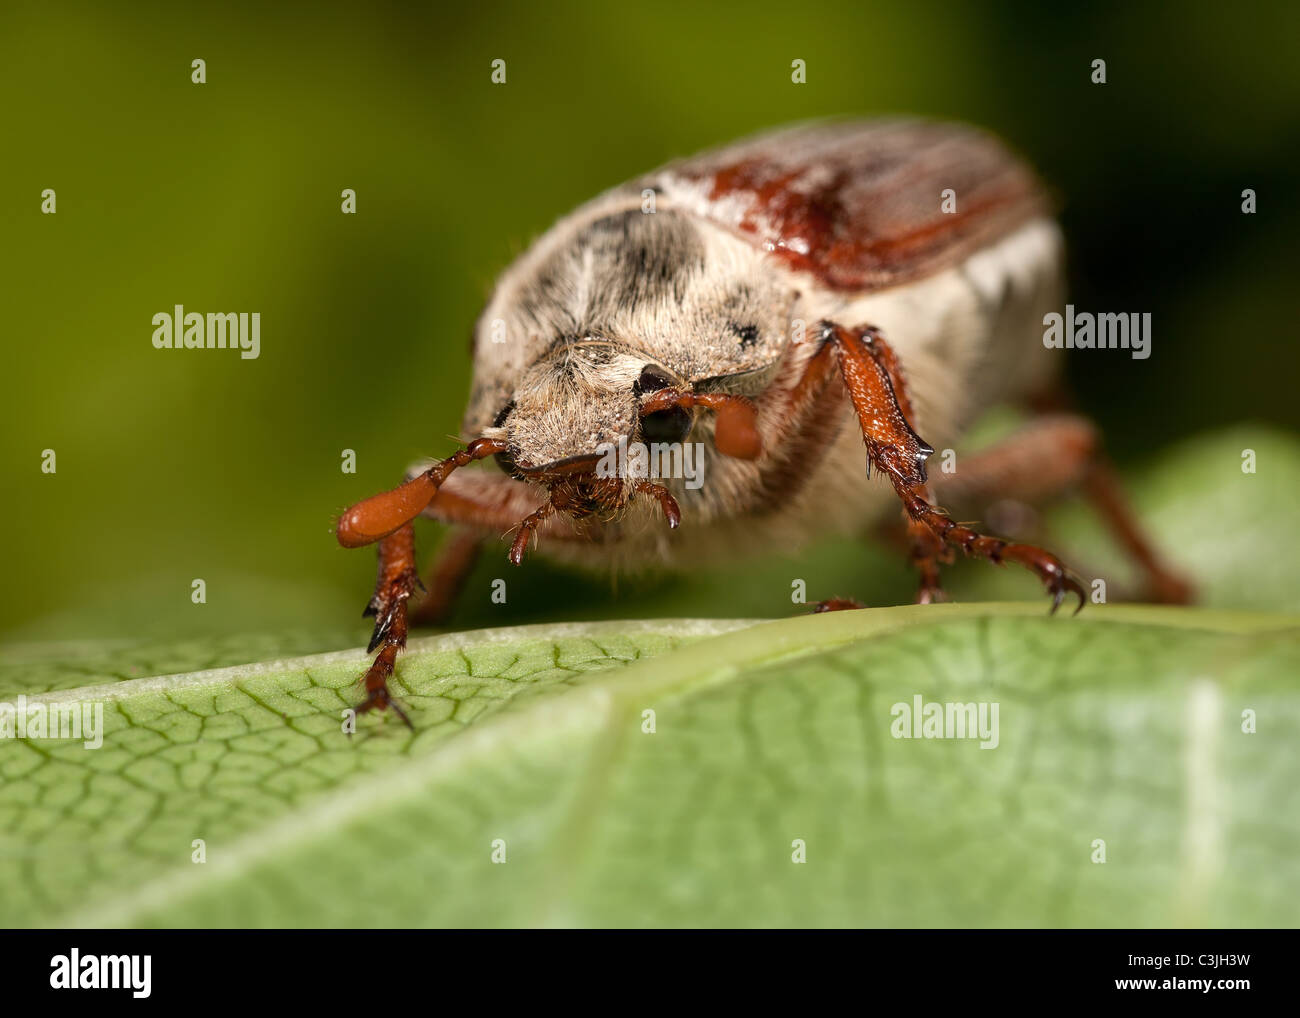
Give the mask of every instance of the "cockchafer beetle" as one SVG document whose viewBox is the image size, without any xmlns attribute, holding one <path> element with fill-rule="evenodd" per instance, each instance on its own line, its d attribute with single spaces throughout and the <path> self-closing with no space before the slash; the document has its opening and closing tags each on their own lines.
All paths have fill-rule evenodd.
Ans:
<svg viewBox="0 0 1300 1018">
<path fill-rule="evenodd" d="M 547 553 L 595 566 L 633 567 L 653 562 L 688 570 L 753 549 L 790 548 L 817 535 L 861 530 L 899 499 L 923 603 L 943 599 L 938 568 L 956 550 L 997 563 L 1019 563 L 1042 579 L 1056 609 L 1068 592 L 1085 601 L 1082 585 L 1058 558 L 1041 548 L 981 534 L 940 509 L 931 492 L 1040 496 L 1079 484 L 1144 572 L 1152 600 L 1187 601 L 1191 588 L 1162 563 L 1134 522 L 1088 420 L 1051 408 L 1061 361 L 1043 344 L 1042 321 L 1063 299 L 1063 243 L 1043 187 L 1031 170 L 995 139 L 971 127 L 911 120 L 819 122 L 778 130 L 666 166 L 596 198 L 559 221 L 504 272 L 475 328 L 473 385 L 462 428 L 468 444 L 395 488 L 354 505 L 337 521 L 337 540 L 348 548 L 379 541 L 379 577 L 366 613 L 376 616 L 362 709 L 395 707 L 387 685 L 408 630 L 408 601 L 418 587 L 412 521 L 421 514 L 454 526 L 421 609 L 431 615 L 446 608 L 484 538 L 514 530 L 508 558 L 517 565 L 534 538 Z M 674 479 L 599 472 L 600 451 L 620 443 L 705 443 L 708 482 L 692 489 Z M 957 440 L 980 411 L 1005 401 L 1031 405 L 1038 421 L 992 449 L 969 457 L 952 480 L 927 476 L 926 458 Z M 459 469 L 492 456 L 502 471 Z M 858 606 L 837 598 L 820 609 Z M 887 484 L 868 484 L 873 468 Z"/>
</svg>

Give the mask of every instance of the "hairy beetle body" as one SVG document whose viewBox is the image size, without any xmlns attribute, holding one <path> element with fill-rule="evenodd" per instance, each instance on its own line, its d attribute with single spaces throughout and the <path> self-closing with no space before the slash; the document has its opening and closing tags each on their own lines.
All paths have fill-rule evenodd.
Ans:
<svg viewBox="0 0 1300 1018">
<path fill-rule="evenodd" d="M 981 533 L 947 515 L 932 495 L 926 459 L 955 442 L 984 407 L 1045 392 L 1058 366 L 1043 341 L 1043 317 L 1062 305 L 1063 244 L 1034 173 L 991 137 L 968 127 L 892 120 L 815 124 L 779 131 L 678 162 L 600 196 L 559 221 L 504 272 L 475 328 L 473 389 L 463 423 L 467 444 L 445 460 L 415 468 L 404 485 L 354 505 L 338 521 L 338 538 L 347 547 L 379 541 L 380 574 L 367 613 L 377 616 L 363 709 L 395 706 L 386 686 L 407 631 L 407 602 L 417 587 L 411 519 L 420 514 L 460 527 L 431 581 L 430 615 L 444 609 L 470 566 L 479 541 L 513 534 L 507 555 L 517 565 L 533 541 L 549 554 L 598 568 L 692 567 L 754 551 L 791 551 L 815 535 L 863 530 L 891 505 L 901 506 L 922 602 L 943 599 L 938 567 L 958 551 L 996 563 L 1017 563 L 1039 576 L 1057 608 L 1068 592 L 1083 602 L 1084 589 L 1059 559 L 1042 549 Z M 1010 449 L 985 453 L 959 474 L 965 489 L 1014 493 L 1085 485 L 1162 600 L 1186 600 L 1190 588 L 1162 566 L 1127 513 L 1085 420 L 1057 417 Z M 683 442 L 703 449 L 703 478 L 606 468 L 610 449 L 671 449 Z M 821 608 L 855 606 L 837 598 Z"/>
<path fill-rule="evenodd" d="M 467 436 L 513 437 L 543 460 L 560 461 L 634 434 L 635 405 L 623 398 L 645 364 L 656 364 L 686 385 L 753 397 L 790 392 L 815 349 L 814 324 L 822 320 L 873 323 L 888 337 L 906 368 L 920 432 L 947 447 L 982 408 L 1045 385 L 1054 366 L 1041 342 L 1042 315 L 1061 305 L 1062 242 L 1034 176 L 988 136 L 968 128 L 903 121 L 813 125 L 789 130 L 667 167 L 605 194 L 561 220 L 505 271 L 476 328 L 473 390 L 462 428 Z M 766 455 L 750 462 L 719 455 L 709 444 L 713 420 L 701 414 L 687 440 L 705 443 L 706 484 L 690 492 L 679 479 L 664 479 L 691 524 L 670 535 L 659 524 L 654 506 L 635 501 L 598 530 L 557 516 L 539 528 L 539 552 L 596 568 L 679 567 L 778 546 L 788 550 L 819 534 L 860 530 L 892 504 L 891 492 L 862 476 L 862 437 L 846 399 L 825 429 L 835 444 L 815 459 L 774 467 L 793 452 L 780 439 L 791 428 L 787 405 L 759 399 L 758 421 Z M 463 472 L 448 479 L 448 490 L 525 510 L 535 496 L 488 472 Z M 782 198 L 792 172 L 793 163 L 808 167 L 803 196 Z M 833 239 L 856 236 L 853 222 L 836 218 L 856 215 L 876 247 Z M 957 185 L 956 213 L 941 212 L 943 190 Z M 888 251 L 907 251 L 904 263 L 889 262 Z M 442 517 L 436 500 L 425 515 Z"/>
</svg>

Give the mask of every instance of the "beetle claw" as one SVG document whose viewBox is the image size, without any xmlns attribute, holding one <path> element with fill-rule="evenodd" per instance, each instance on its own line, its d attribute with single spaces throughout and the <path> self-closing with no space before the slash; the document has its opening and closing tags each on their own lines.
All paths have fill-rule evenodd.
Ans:
<svg viewBox="0 0 1300 1018">
<path fill-rule="evenodd" d="M 1063 573 L 1061 579 L 1049 584 L 1049 588 L 1053 593 L 1053 603 L 1049 613 L 1054 615 L 1068 593 L 1074 594 L 1078 599 L 1078 604 L 1071 615 L 1077 615 L 1082 609 L 1086 602 L 1086 596 L 1083 588 L 1075 578 L 1067 573 Z"/>
<path fill-rule="evenodd" d="M 812 613 L 824 613 L 836 611 L 863 609 L 867 606 L 853 599 L 835 597 L 820 601 L 812 608 Z"/>
<path fill-rule="evenodd" d="M 374 710 L 384 711 L 391 708 L 410 730 L 414 732 L 414 726 L 406 712 L 392 696 L 385 684 L 371 691 L 365 700 L 355 708 L 357 714 L 362 714 Z"/>
</svg>

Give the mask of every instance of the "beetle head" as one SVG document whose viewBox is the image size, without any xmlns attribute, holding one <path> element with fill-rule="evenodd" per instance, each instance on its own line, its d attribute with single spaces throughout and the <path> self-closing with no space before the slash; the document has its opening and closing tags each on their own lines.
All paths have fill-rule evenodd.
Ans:
<svg viewBox="0 0 1300 1018">
<path fill-rule="evenodd" d="M 622 439 L 631 441 L 636 433 L 638 418 L 637 381 L 647 360 L 601 340 L 589 340 L 563 345 L 530 367 L 521 377 L 510 402 L 498 414 L 494 427 L 483 434 L 509 442 L 512 451 L 497 458 L 502 468 L 513 475 L 540 478 L 554 474 L 567 475 L 581 469 L 582 462 L 600 454 L 601 449 Z"/>
<path fill-rule="evenodd" d="M 588 340 L 563 345 L 526 371 L 513 399 L 498 413 L 494 425 L 460 450 L 392 490 L 359 502 L 339 517 L 337 539 L 346 547 L 359 547 L 395 533 L 434 501 L 451 472 L 490 455 L 515 479 L 540 486 L 547 493 L 541 506 L 521 521 L 508 557 L 518 565 L 530 539 L 544 520 L 558 512 L 577 519 L 594 516 L 612 520 L 637 495 L 655 498 L 671 528 L 680 522 L 680 507 L 668 489 L 626 468 L 630 460 L 609 453 L 637 442 L 647 445 L 680 442 L 692 432 L 699 409 L 715 411 L 714 446 L 720 453 L 749 459 L 760 455 L 760 443 L 754 407 L 747 398 L 720 393 L 695 393 L 670 372 L 633 351 L 603 340 Z M 613 459 L 615 469 L 603 470 Z"/>
<path fill-rule="evenodd" d="M 511 400 L 499 412 L 492 428 L 486 429 L 483 437 L 507 444 L 507 451 L 495 455 L 499 467 L 518 480 L 534 483 L 546 491 L 545 516 L 557 511 L 575 518 L 594 516 L 609 520 L 620 514 L 637 494 L 657 499 L 672 527 L 680 519 L 676 503 L 666 489 L 613 464 L 627 464 L 612 453 L 639 443 L 645 446 L 686 442 L 702 408 L 718 412 L 713 442 L 721 453 L 751 458 L 760 452 L 753 408 L 747 399 L 717 394 L 695 394 L 684 381 L 640 352 L 605 340 L 585 339 L 561 345 L 525 372 Z"/>
<path fill-rule="evenodd" d="M 666 488 L 624 473 L 609 474 L 607 452 L 620 446 L 686 443 L 702 421 L 718 453 L 749 457 L 759 454 L 753 406 L 740 396 L 694 392 L 690 382 L 743 375 L 777 362 L 788 326 L 792 290 L 754 244 L 679 210 L 663 209 L 649 216 L 637 206 L 558 230 L 555 243 L 540 246 L 503 277 L 478 322 L 475 341 L 475 386 L 466 415 L 465 432 L 506 445 L 496 461 L 509 476 L 545 490 L 544 511 L 612 519 L 637 495 L 655 497 L 673 523 L 677 511 Z"/>
</svg>

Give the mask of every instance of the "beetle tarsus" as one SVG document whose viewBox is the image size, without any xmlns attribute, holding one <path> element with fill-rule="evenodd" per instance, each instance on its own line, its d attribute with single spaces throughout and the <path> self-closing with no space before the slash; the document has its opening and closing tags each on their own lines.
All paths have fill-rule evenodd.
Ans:
<svg viewBox="0 0 1300 1018">
<path fill-rule="evenodd" d="M 409 717 L 397 701 L 393 699 L 387 688 L 385 678 L 385 684 L 376 688 L 373 692 L 369 693 L 364 701 L 356 707 L 356 712 L 360 714 L 375 710 L 383 711 L 391 708 L 398 717 L 414 732 L 414 727 Z M 372 669 L 378 665 L 378 661 Z"/>
<path fill-rule="evenodd" d="M 950 601 L 950 597 L 942 587 L 936 584 L 930 584 L 922 583 L 918 588 L 914 603 L 919 604 L 945 603 Z"/>
<path fill-rule="evenodd" d="M 824 613 L 838 611 L 863 609 L 867 606 L 853 599 L 835 597 L 817 602 L 812 609 L 812 613 Z"/>
<path fill-rule="evenodd" d="M 415 567 L 413 526 L 408 523 L 380 541 L 378 555 L 379 563 L 375 591 L 367 607 L 366 615 L 376 617 L 375 625 L 367 650 L 369 654 L 378 649 L 378 654 L 362 680 L 367 697 L 357 708 L 358 713 L 391 708 L 410 727 L 410 719 L 392 697 L 387 685 L 394 672 L 397 655 L 405 647 L 408 627 L 407 610 L 408 601 L 419 582 Z"/>
<path fill-rule="evenodd" d="M 1037 575 L 1053 598 L 1051 613 L 1055 612 L 1068 592 L 1080 598 L 1075 614 L 1083 607 L 1086 599 L 1084 589 L 1078 580 L 1058 558 L 1045 550 L 1031 545 L 1011 543 L 999 538 L 984 535 L 956 521 L 909 489 L 907 485 L 895 478 L 895 487 L 912 520 L 930 529 L 937 538 L 973 557 L 979 557 L 1000 565 L 1010 561 L 1022 565 Z"/>
</svg>

